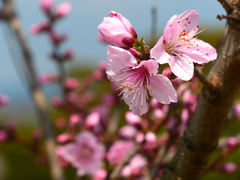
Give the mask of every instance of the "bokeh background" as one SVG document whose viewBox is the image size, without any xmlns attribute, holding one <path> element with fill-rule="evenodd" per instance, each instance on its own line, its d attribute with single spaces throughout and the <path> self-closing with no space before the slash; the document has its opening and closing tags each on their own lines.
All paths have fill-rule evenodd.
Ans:
<svg viewBox="0 0 240 180">
<path fill-rule="evenodd" d="M 200 17 L 200 29 L 206 29 L 208 30 L 200 35 L 203 39 L 215 46 L 223 33 L 225 21 L 220 21 L 216 19 L 216 15 L 225 13 L 221 5 L 215 0 L 204 0 L 200 1 L 194 0 L 170 0 L 166 1 L 160 0 L 87 0 L 68 0 L 72 5 L 72 13 L 59 23 L 57 28 L 59 32 L 65 32 L 69 35 L 69 39 L 62 48 L 71 47 L 76 51 L 76 59 L 72 62 L 67 63 L 68 72 L 71 72 L 73 67 L 76 73 L 76 70 L 80 72 L 87 69 L 90 70 L 97 67 L 98 61 L 106 59 L 106 46 L 99 43 L 96 39 L 98 33 L 97 28 L 98 24 L 101 23 L 103 17 L 107 15 L 109 11 L 113 10 L 119 12 L 130 20 L 137 32 L 139 37 L 143 37 L 147 40 L 151 40 L 151 8 L 156 6 L 157 12 L 157 31 L 159 36 L 169 18 L 175 14 L 181 13 L 188 9 L 195 9 L 199 11 Z M 15 71 L 14 66 L 9 54 L 6 41 L 3 30 L 3 24 L 0 24 L 0 92 L 11 98 L 11 104 L 5 108 L 0 109 L 0 123 L 5 123 L 11 121 L 17 124 L 18 129 L 24 136 L 28 136 L 31 129 L 38 126 L 37 120 L 30 97 Z M 38 6 L 39 0 L 16 0 L 16 4 L 26 35 L 35 58 L 35 62 L 39 75 L 49 72 L 56 72 L 55 64 L 49 57 L 51 49 L 47 36 L 43 35 L 37 36 L 32 36 L 29 31 L 29 27 L 36 22 L 42 21 L 44 18 Z M 38 167 L 35 162 L 34 156 L 21 148 L 13 145 L 0 145 L 0 179 L 6 180 L 31 179 L 49 179 L 46 167 Z M 60 94 L 58 87 L 53 85 L 43 89 L 50 97 Z M 210 176 L 205 179 L 211 179 L 214 177 Z M 57 3 L 63 2 L 56 0 Z M 73 179 L 70 175 L 69 179 Z"/>
</svg>

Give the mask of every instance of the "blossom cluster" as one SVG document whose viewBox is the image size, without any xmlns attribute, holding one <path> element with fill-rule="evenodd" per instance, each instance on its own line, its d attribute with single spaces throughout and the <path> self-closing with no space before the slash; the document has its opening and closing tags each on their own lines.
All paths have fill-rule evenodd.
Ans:
<svg viewBox="0 0 240 180">
<path fill-rule="evenodd" d="M 109 17 L 105 17 L 102 22 L 98 27 L 100 40 L 108 42 L 116 46 L 108 45 L 107 50 L 108 58 L 109 62 L 107 72 L 108 78 L 116 84 L 121 90 L 120 94 L 122 94 L 124 100 L 135 114 L 141 115 L 146 113 L 148 108 L 146 100 L 147 96 L 147 89 L 151 96 L 155 98 L 161 103 L 166 104 L 177 101 L 177 94 L 170 80 L 163 75 L 158 73 L 159 65 L 168 63 L 173 74 L 179 78 L 187 81 L 192 78 L 194 70 L 194 63 L 203 64 L 216 59 L 217 55 L 215 48 L 207 43 L 193 37 L 200 32 L 197 31 L 199 27 L 198 23 L 199 17 L 197 10 L 189 10 L 179 15 L 174 15 L 168 22 L 163 32 L 162 36 L 154 47 L 150 50 L 148 46 L 144 43 L 143 38 L 139 40 L 136 32 L 129 21 L 120 14 L 113 11 L 109 12 Z"/>
</svg>

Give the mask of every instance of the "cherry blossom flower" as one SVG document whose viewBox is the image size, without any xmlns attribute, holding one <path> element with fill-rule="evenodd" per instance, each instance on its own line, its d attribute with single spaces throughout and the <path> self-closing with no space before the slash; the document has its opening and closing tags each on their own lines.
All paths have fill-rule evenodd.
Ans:
<svg viewBox="0 0 240 180">
<path fill-rule="evenodd" d="M 94 175 L 95 172 L 100 169 L 105 152 L 105 147 L 97 141 L 96 137 L 91 133 L 86 131 L 82 132 L 76 136 L 76 140 L 74 143 L 70 143 L 64 146 L 62 146 L 61 152 L 61 156 L 67 161 L 71 163 L 74 167 L 78 169 L 77 174 L 80 176 L 87 174 Z"/>
<path fill-rule="evenodd" d="M 136 32 L 129 21 L 124 17 L 120 14 L 113 11 L 112 10 L 109 14 L 109 17 L 105 17 L 102 22 L 98 27 L 98 29 L 100 33 L 98 39 L 101 41 L 106 41 L 114 45 L 124 48 L 130 48 L 134 42 L 133 38 L 137 38 L 137 36 Z"/>
<path fill-rule="evenodd" d="M 138 154 L 134 156 L 131 160 L 129 164 L 122 169 L 121 173 L 123 177 L 127 177 L 131 176 L 134 172 L 138 172 L 139 174 L 145 165 L 146 167 L 147 162 L 145 158 L 139 154 Z M 137 173 L 135 174 L 138 175 Z"/>
<path fill-rule="evenodd" d="M 110 163 L 110 164 L 115 165 L 121 163 L 125 158 L 129 152 L 130 151 L 134 148 L 135 144 L 131 141 L 127 141 L 119 140 L 115 142 L 111 147 L 108 153 L 107 154 L 107 158 Z"/>
<path fill-rule="evenodd" d="M 173 73 L 177 76 L 183 80 L 189 80 L 192 78 L 194 70 L 194 63 L 203 64 L 216 59 L 217 56 L 216 51 L 211 45 L 193 37 L 200 32 L 198 32 L 199 25 L 198 27 L 199 16 L 197 10 L 189 10 L 179 15 L 174 15 L 168 22 L 164 30 L 163 35 L 151 51 L 151 57 L 161 64 L 168 63 Z"/>
<path fill-rule="evenodd" d="M 166 77 L 157 73 L 158 71 L 158 63 L 154 60 L 142 61 L 138 64 L 137 60 L 133 56 L 131 53 L 126 50 L 116 47 L 109 45 L 107 49 L 108 53 L 108 57 L 109 63 L 108 68 L 106 72 L 110 80 L 117 84 L 123 96 L 124 101 L 129 105 L 131 111 L 138 115 L 141 115 L 147 112 L 148 108 L 146 98 L 147 100 L 147 89 L 150 95 L 154 97 L 160 102 L 166 104 L 177 101 L 177 94 L 175 90 L 172 85 L 171 81 Z"/>
</svg>

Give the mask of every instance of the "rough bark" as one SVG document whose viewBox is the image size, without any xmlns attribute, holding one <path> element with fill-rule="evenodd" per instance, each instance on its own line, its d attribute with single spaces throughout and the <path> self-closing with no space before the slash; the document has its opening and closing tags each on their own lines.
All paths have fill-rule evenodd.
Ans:
<svg viewBox="0 0 240 180">
<path fill-rule="evenodd" d="M 216 62 L 207 77 L 208 81 L 213 85 L 214 89 L 203 87 L 201 94 L 199 98 L 197 108 L 185 132 L 177 152 L 170 164 L 169 168 L 165 171 L 161 180 L 192 180 L 199 179 L 201 172 L 208 162 L 210 155 L 216 147 L 227 117 L 232 105 L 240 86 L 240 56 L 239 52 L 240 36 L 240 22 L 235 15 L 228 19 L 225 32 L 223 45 L 218 55 Z M 239 1 L 233 0 L 224 1 L 222 0 L 220 2 L 226 9 L 228 15 L 234 14 L 238 14 Z"/>
</svg>

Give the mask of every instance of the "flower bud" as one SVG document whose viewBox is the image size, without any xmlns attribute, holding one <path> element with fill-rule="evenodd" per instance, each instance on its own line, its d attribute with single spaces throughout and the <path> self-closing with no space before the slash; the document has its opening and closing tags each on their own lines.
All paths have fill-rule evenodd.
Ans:
<svg viewBox="0 0 240 180">
<path fill-rule="evenodd" d="M 63 17 L 67 15 L 71 12 L 71 6 L 68 2 L 64 2 L 62 3 L 57 7 L 56 11 L 56 15 L 58 18 Z"/>
<path fill-rule="evenodd" d="M 50 13 L 52 7 L 54 2 L 54 0 L 41 0 L 39 4 L 40 8 L 46 13 Z"/>
<path fill-rule="evenodd" d="M 137 38 L 137 34 L 136 32 L 129 21 L 124 17 L 120 14 L 113 11 L 112 10 L 109 14 L 109 17 L 105 17 L 102 22 L 98 27 L 99 33 L 100 31 L 99 39 L 101 39 L 101 41 L 106 41 L 114 45 L 124 48 L 128 49 L 131 48 L 134 42 L 133 38 Z"/>
</svg>

